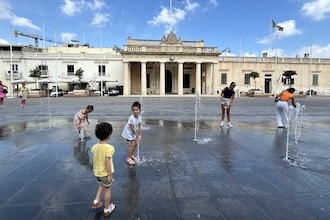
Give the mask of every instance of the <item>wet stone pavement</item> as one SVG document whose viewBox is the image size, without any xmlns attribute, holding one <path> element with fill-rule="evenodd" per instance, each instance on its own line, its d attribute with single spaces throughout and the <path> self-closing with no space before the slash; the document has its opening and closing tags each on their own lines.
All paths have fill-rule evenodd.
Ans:
<svg viewBox="0 0 330 220">
<path fill-rule="evenodd" d="M 293 124 L 290 129 L 277 129 L 275 119 L 275 105 L 272 98 L 236 97 L 232 111 L 232 119 L 233 129 L 219 127 L 220 112 L 218 98 L 214 97 L 138 97 L 42 98 L 28 98 L 26 108 L 19 107 L 19 99 L 5 99 L 5 107 L 0 110 L 0 220 L 33 219 L 66 219 L 70 220 L 101 219 L 179 219 L 183 220 L 200 219 L 291 219 L 303 220 L 330 219 L 330 165 L 329 161 L 330 121 L 330 97 L 315 97 L 297 98 L 298 102 L 307 107 L 299 117 L 300 126 L 298 130 Z M 112 192 L 112 200 L 117 206 L 115 211 L 108 217 L 92 209 L 91 204 L 98 186 L 93 175 L 90 149 L 97 140 L 93 134 L 95 125 L 104 120 L 112 122 L 114 130 L 110 143 L 117 149 L 114 158 L 115 171 Z M 127 141 L 121 137 L 121 131 L 131 113 L 130 108 L 134 100 L 142 102 L 143 112 L 143 137 L 139 149 L 140 163 L 133 168 L 126 167 Z M 81 143 L 73 127 L 73 114 L 88 104 L 94 105 L 95 109 L 90 115 L 89 131 L 92 135 L 90 140 Z"/>
</svg>

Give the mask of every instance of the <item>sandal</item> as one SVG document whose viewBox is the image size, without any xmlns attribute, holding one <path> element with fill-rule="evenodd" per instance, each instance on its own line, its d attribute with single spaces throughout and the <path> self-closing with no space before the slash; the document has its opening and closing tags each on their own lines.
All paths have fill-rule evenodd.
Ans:
<svg viewBox="0 0 330 220">
<path fill-rule="evenodd" d="M 114 211 L 116 207 L 114 203 L 112 203 L 110 204 L 108 209 L 104 209 L 104 216 L 108 216 Z"/>
<path fill-rule="evenodd" d="M 134 162 L 138 162 L 138 161 L 137 157 L 133 156 L 132 155 L 132 159 Z"/>
<path fill-rule="evenodd" d="M 103 205 L 104 204 L 100 201 L 94 200 L 93 205 L 92 203 L 92 208 L 95 209 L 101 208 Z"/>
<path fill-rule="evenodd" d="M 135 165 L 135 162 L 131 159 L 133 158 L 128 158 L 127 161 L 128 165 Z"/>
</svg>

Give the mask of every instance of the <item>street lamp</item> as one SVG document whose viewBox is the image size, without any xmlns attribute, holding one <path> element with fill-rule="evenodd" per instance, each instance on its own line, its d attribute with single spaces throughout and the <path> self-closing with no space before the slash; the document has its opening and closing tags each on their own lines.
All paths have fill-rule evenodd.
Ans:
<svg viewBox="0 0 330 220">
<path fill-rule="evenodd" d="M 226 48 L 222 50 L 221 50 L 219 55 L 221 55 L 226 52 L 231 53 L 231 51 L 230 47 L 228 47 Z"/>
</svg>

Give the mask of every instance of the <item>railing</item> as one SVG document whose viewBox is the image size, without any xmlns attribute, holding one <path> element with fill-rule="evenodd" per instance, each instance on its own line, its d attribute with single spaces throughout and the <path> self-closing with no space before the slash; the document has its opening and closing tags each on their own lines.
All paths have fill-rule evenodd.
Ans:
<svg viewBox="0 0 330 220">
<path fill-rule="evenodd" d="M 196 47 L 176 46 L 159 46 L 133 45 L 128 45 L 124 46 L 124 52 L 137 52 L 142 53 L 140 52 L 146 53 L 150 53 L 154 52 L 161 53 L 169 53 L 167 52 L 176 53 L 207 53 L 211 54 L 218 53 L 218 51 L 216 47 Z"/>
<path fill-rule="evenodd" d="M 306 58 L 286 58 L 266 57 L 244 57 L 224 56 L 219 56 L 219 61 L 234 62 L 242 62 L 247 63 L 251 62 L 262 63 L 288 63 L 303 63 L 322 64 L 330 64 L 330 59 L 328 58 L 312 58 L 314 59 Z"/>
</svg>

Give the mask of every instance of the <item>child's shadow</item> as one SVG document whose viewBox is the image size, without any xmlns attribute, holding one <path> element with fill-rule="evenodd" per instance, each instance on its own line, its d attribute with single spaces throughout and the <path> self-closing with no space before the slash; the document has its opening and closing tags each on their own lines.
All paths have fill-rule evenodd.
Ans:
<svg viewBox="0 0 330 220">
<path fill-rule="evenodd" d="M 74 147 L 74 155 L 77 160 L 81 165 L 86 166 L 86 167 L 88 170 L 92 170 L 93 168 L 93 166 L 89 158 L 89 148 L 86 147 L 86 141 L 79 141 L 78 145 Z"/>
</svg>

